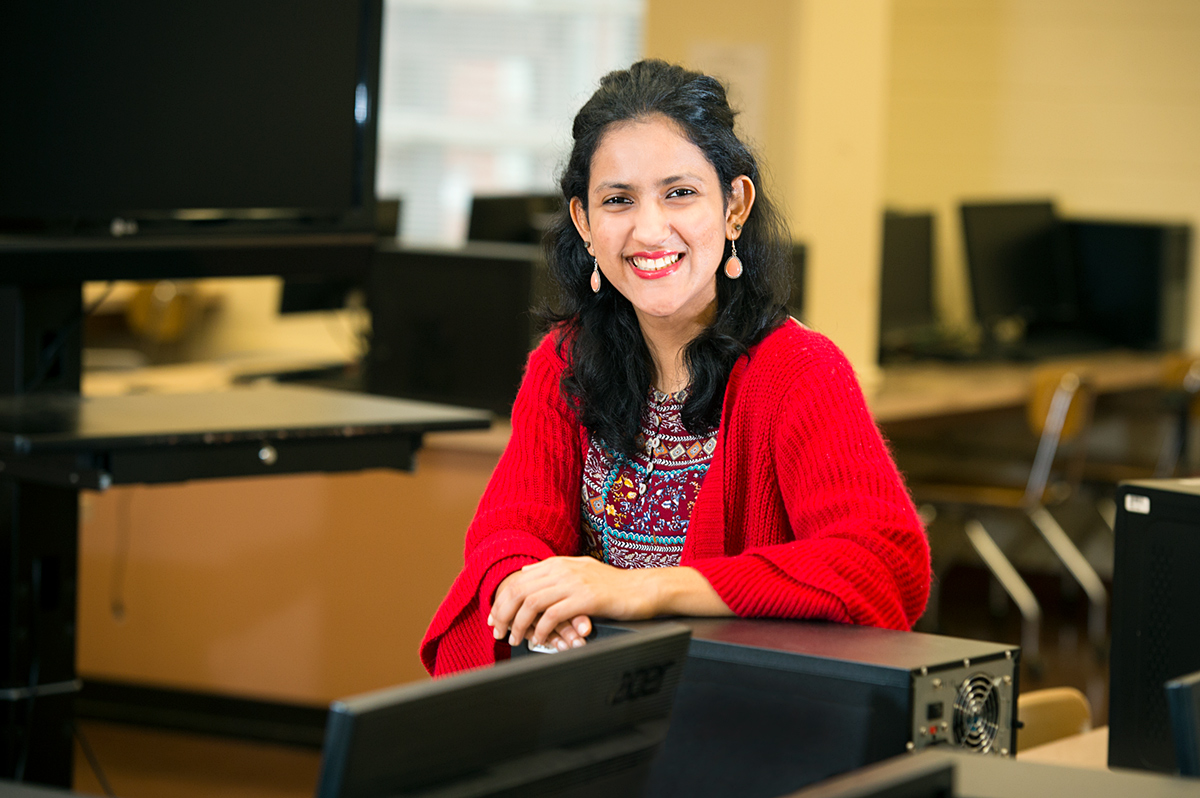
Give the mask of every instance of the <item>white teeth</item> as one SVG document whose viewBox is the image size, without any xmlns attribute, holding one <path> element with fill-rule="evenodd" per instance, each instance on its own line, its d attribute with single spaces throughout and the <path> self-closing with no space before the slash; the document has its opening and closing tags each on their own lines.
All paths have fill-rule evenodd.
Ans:
<svg viewBox="0 0 1200 798">
<path fill-rule="evenodd" d="M 653 259 L 635 256 L 631 259 L 636 267 L 642 270 L 649 271 L 653 271 L 661 269 L 678 261 L 681 257 L 681 253 L 673 253 L 659 258 Z"/>
</svg>

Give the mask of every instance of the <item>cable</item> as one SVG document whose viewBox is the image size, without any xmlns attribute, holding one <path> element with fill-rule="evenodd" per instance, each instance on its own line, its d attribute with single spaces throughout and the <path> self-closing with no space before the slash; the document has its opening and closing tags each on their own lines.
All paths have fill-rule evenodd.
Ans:
<svg viewBox="0 0 1200 798">
<path fill-rule="evenodd" d="M 37 390 L 45 380 L 54 364 L 60 352 L 70 336 L 82 325 L 85 320 L 96 312 L 102 304 L 111 295 L 117 284 L 113 281 L 108 281 L 106 289 L 99 299 L 83 310 L 80 315 L 60 330 L 53 340 L 42 352 L 38 360 L 38 366 L 33 377 L 24 389 L 24 393 L 31 393 Z"/>
<path fill-rule="evenodd" d="M 111 798 L 117 798 L 91 746 L 82 730 L 77 723 L 72 722 L 72 731 L 93 773 L 96 777 L 105 795 Z"/>
<path fill-rule="evenodd" d="M 114 620 L 121 623 L 124 619 L 126 610 L 125 593 L 126 574 L 128 567 L 132 529 L 132 487 L 117 494 L 116 541 L 112 567 L 110 590 L 110 611 Z"/>
</svg>

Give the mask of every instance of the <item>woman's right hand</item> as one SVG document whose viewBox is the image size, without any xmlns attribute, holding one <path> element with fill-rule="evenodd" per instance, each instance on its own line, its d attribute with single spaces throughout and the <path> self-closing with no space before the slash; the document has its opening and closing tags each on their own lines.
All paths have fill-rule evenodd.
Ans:
<svg viewBox="0 0 1200 798">
<path fill-rule="evenodd" d="M 547 639 L 541 644 L 562 651 L 583 646 L 592 630 L 592 624 L 589 616 L 581 614 L 559 624 L 546 638 Z M 496 640 L 501 640 L 508 636 L 510 645 L 517 645 L 522 641 L 516 640 L 508 624 L 498 620 L 490 613 L 487 620 L 488 624 L 493 627 L 493 634 Z M 517 571 L 505 578 L 496 589 L 496 597 L 505 594 L 510 582 L 521 573 Z M 525 637 L 531 637 L 535 625 L 531 625 Z"/>
</svg>

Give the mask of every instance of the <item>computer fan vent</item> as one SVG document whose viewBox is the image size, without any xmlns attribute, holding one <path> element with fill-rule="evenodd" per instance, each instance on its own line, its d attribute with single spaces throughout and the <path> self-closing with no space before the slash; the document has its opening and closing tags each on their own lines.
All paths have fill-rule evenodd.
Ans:
<svg viewBox="0 0 1200 798">
<path fill-rule="evenodd" d="M 982 672 L 964 679 L 956 695 L 953 711 L 954 741 L 963 748 L 982 753 L 989 753 L 997 743 L 1000 715 L 1000 703 L 996 688 L 991 678 Z"/>
</svg>

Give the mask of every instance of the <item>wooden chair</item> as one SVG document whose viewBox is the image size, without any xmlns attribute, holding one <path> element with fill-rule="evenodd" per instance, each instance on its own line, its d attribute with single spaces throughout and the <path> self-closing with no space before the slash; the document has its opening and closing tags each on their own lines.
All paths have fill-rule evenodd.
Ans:
<svg viewBox="0 0 1200 798">
<path fill-rule="evenodd" d="M 967 510 L 964 528 L 967 539 L 1001 587 L 1016 604 L 1022 616 L 1022 644 L 1027 661 L 1037 668 L 1041 611 L 1033 593 L 977 515 L 979 507 L 1010 511 L 1025 515 L 1069 574 L 1081 585 L 1089 600 L 1089 637 L 1098 652 L 1103 650 L 1107 631 L 1107 593 L 1101 579 L 1046 507 L 1064 500 L 1077 488 L 1082 477 L 1086 447 L 1082 445 L 1090 424 L 1094 393 L 1085 379 L 1070 369 L 1049 367 L 1035 370 L 1026 407 L 1027 424 L 1039 442 L 1024 487 L 1008 485 L 912 482 L 909 486 L 917 503 L 944 507 L 950 504 Z M 1061 444 L 1074 440 L 1081 441 L 1074 456 L 1067 464 L 1061 479 L 1052 479 L 1054 463 Z"/>
<path fill-rule="evenodd" d="M 1168 681 L 1165 686 L 1171 726 L 1172 738 L 1175 746 L 1177 765 L 1182 775 L 1196 777 L 1200 776 L 1200 670 L 1188 675 Z"/>
<path fill-rule="evenodd" d="M 1090 703 L 1083 693 L 1073 687 L 1055 687 L 1032 691 L 1018 696 L 1017 707 L 1018 721 L 1022 724 L 1018 733 L 1019 751 L 1023 751 L 1070 736 L 1090 731 L 1092 727 L 1092 712 Z"/>
</svg>

